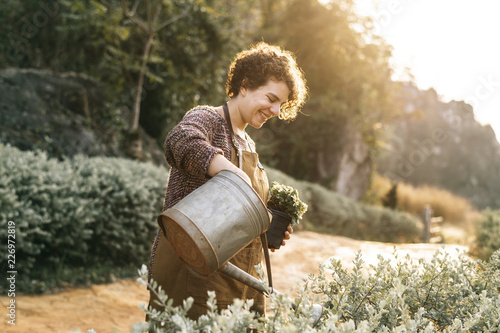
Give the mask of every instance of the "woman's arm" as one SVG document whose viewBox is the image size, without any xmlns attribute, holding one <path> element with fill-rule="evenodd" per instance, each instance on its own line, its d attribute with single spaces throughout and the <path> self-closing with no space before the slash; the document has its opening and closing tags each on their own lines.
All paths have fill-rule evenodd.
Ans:
<svg viewBox="0 0 500 333">
<path fill-rule="evenodd" d="M 213 146 L 213 139 L 221 130 L 221 124 L 220 120 L 215 112 L 205 109 L 194 109 L 186 114 L 182 121 L 173 128 L 169 133 L 165 141 L 165 155 L 169 165 L 181 171 L 202 177 L 206 175 L 210 164 L 213 158 L 218 155 L 223 156 L 224 153 L 220 147 Z"/>
<path fill-rule="evenodd" d="M 235 173 L 242 178 L 251 185 L 251 181 L 247 174 L 233 164 L 223 156 L 220 154 L 216 154 L 212 159 L 208 167 L 207 174 L 212 177 L 218 173 L 223 170 L 227 170 L 231 171 Z"/>
</svg>

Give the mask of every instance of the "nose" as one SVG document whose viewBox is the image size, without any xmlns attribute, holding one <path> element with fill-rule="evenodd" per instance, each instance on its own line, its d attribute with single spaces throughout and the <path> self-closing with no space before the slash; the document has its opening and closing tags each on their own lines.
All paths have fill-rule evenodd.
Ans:
<svg viewBox="0 0 500 333">
<path fill-rule="evenodd" d="M 273 103 L 270 109 L 273 115 L 275 116 L 279 116 L 280 110 L 281 105 L 278 103 Z"/>
</svg>

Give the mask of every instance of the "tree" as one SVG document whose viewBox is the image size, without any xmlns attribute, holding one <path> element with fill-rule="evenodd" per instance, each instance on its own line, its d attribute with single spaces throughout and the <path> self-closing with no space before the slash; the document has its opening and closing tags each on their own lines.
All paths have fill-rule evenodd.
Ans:
<svg viewBox="0 0 500 333">
<path fill-rule="evenodd" d="M 132 121 L 129 130 L 133 132 L 137 131 L 139 123 L 140 107 L 143 83 L 144 83 L 144 77 L 155 33 L 176 21 L 184 16 L 188 14 L 189 7 L 183 8 L 182 12 L 160 23 L 158 22 L 162 10 L 163 4 L 162 2 L 157 3 L 154 10 L 150 0 L 146 0 L 147 21 L 145 21 L 137 15 L 136 11 L 140 1 L 136 0 L 132 11 L 129 10 L 125 0 L 121 0 L 121 4 L 124 11 L 124 15 L 137 25 L 142 30 L 147 34 L 146 42 L 144 46 L 141 63 L 138 76 Z"/>
<path fill-rule="evenodd" d="M 309 99 L 299 120 L 284 126 L 277 121 L 269 121 L 263 134 L 255 133 L 258 141 L 266 144 L 263 154 L 266 162 L 295 177 L 325 184 L 335 181 L 336 174 L 321 176 L 321 168 L 331 163 L 324 157 L 333 154 L 343 147 L 345 138 L 351 128 L 360 134 L 366 144 L 374 151 L 378 144 L 381 134 L 380 123 L 390 118 L 394 112 L 391 101 L 391 72 L 388 62 L 390 50 L 386 44 L 371 33 L 368 20 L 355 16 L 352 0 L 346 0 L 331 2 L 326 5 L 311 0 L 290 0 L 281 2 L 282 6 L 281 10 L 274 11 L 274 16 L 264 32 L 265 40 L 276 43 L 296 53 L 298 63 L 304 70 L 309 89 Z"/>
<path fill-rule="evenodd" d="M 136 0 L 132 9 L 130 11 L 125 0 L 120 0 L 125 16 L 129 19 L 146 34 L 146 39 L 143 50 L 142 57 L 138 71 L 138 76 L 131 122 L 129 128 L 129 137 L 130 142 L 126 142 L 127 146 L 132 147 L 129 151 L 131 155 L 137 158 L 142 158 L 142 143 L 138 131 L 142 94 L 145 74 L 154 38 L 157 32 L 178 20 L 187 14 L 189 10 L 189 5 L 183 8 L 181 13 L 173 16 L 162 22 L 158 22 L 164 5 L 162 1 L 152 4 L 150 0 L 146 0 L 146 7 L 147 19 L 145 20 L 138 15 L 136 11 L 140 1 Z"/>
<path fill-rule="evenodd" d="M 259 28 L 260 16 L 259 0 L 218 0 L 126 1 L 127 17 L 122 0 L 51 0 L 46 2 L 9 0 L 0 9 L 0 22 L 6 33 L 1 35 L 0 67 L 44 68 L 58 72 L 69 71 L 86 74 L 105 84 L 107 88 L 107 105 L 113 118 L 107 118 L 107 126 L 127 133 L 126 120 L 131 119 L 130 123 L 141 125 L 148 134 L 162 141 L 166 133 L 193 105 L 220 103 L 225 99 L 224 84 L 228 65 L 235 53 L 248 46 L 255 30 Z M 154 34 L 145 33 L 151 25 L 156 18 Z M 33 21 L 33 17 L 38 18 L 47 15 L 47 22 Z M 138 109 L 139 102 L 141 107 L 139 118 L 130 116 Z M 144 17 L 142 27 L 133 21 Z M 33 25 L 37 32 L 29 30 Z"/>
<path fill-rule="evenodd" d="M 382 201 L 383 206 L 392 209 L 396 209 L 397 207 L 397 189 L 398 183 L 393 183 L 390 190 L 388 191 Z"/>
</svg>

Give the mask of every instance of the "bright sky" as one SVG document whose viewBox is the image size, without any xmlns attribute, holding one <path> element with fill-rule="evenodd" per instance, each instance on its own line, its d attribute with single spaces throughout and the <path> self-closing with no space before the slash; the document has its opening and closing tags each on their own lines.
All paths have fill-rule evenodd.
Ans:
<svg viewBox="0 0 500 333">
<path fill-rule="evenodd" d="M 395 78 L 404 78 L 404 68 L 409 68 L 418 87 L 425 90 L 433 86 L 444 102 L 451 100 L 464 100 L 473 106 L 476 119 L 483 124 L 490 124 L 495 131 L 498 140 L 500 140 L 500 0 L 355 0 L 360 15 L 373 17 L 377 21 L 376 32 L 394 46 L 392 64 L 398 74 Z"/>
</svg>

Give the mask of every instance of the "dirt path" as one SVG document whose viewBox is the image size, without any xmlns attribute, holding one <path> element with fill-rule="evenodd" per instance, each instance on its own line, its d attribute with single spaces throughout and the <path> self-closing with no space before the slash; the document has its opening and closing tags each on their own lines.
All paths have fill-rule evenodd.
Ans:
<svg viewBox="0 0 500 333">
<path fill-rule="evenodd" d="M 4 315 L 0 328 L 0 332 L 65 332 L 86 332 L 90 328 L 99 333 L 129 332 L 132 325 L 143 320 L 145 314 L 137 307 L 142 303 L 147 303 L 148 294 L 144 287 L 133 279 L 105 285 L 96 285 L 89 288 L 70 289 L 58 294 L 42 296 L 16 296 L 16 326 L 7 324 L 7 309 L 9 298 L 0 296 L 0 302 Z M 393 258 L 394 246 L 396 246 L 400 258 L 409 253 L 412 259 L 429 258 L 443 245 L 423 244 L 395 244 L 359 241 L 339 236 L 323 235 L 311 232 L 295 232 L 289 244 L 271 255 L 273 278 L 275 288 L 282 292 L 289 292 L 296 282 L 310 273 L 317 273 L 319 264 L 331 257 L 342 260 L 343 266 L 350 267 L 357 251 L 361 250 L 366 266 L 378 263 L 377 256 L 379 253 L 386 258 Z M 467 251 L 464 246 L 447 245 L 444 249 L 452 255 L 457 256 L 457 251 Z"/>
</svg>

